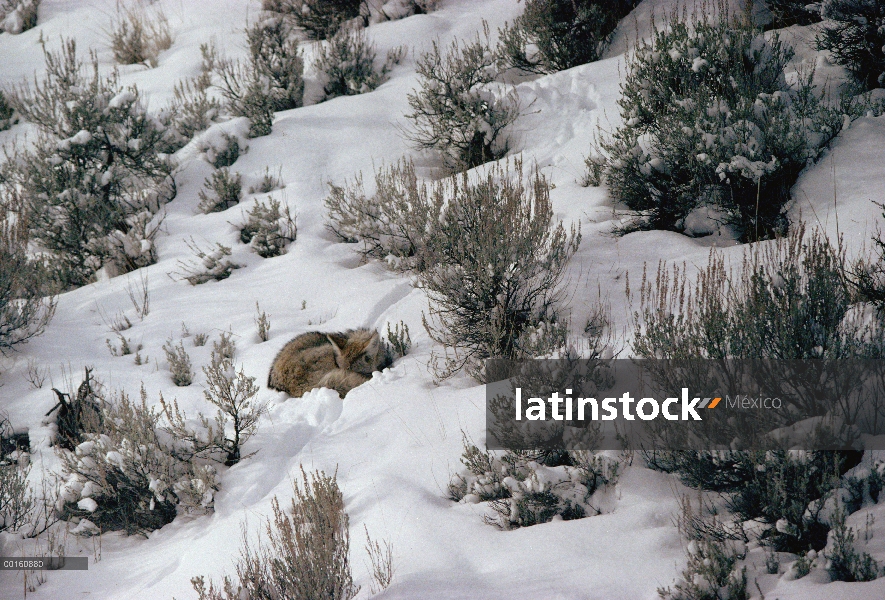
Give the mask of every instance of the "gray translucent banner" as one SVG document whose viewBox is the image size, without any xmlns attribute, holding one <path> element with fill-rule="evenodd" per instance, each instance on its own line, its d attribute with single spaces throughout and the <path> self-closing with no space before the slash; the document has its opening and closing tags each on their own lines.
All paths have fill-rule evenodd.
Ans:
<svg viewBox="0 0 885 600">
<path fill-rule="evenodd" d="M 88 570 L 88 557 L 0 557 L 0 570 Z"/>
<path fill-rule="evenodd" d="M 486 361 L 487 448 L 491 449 L 676 450 L 812 450 L 885 449 L 885 360 L 706 360 L 563 360 Z"/>
</svg>

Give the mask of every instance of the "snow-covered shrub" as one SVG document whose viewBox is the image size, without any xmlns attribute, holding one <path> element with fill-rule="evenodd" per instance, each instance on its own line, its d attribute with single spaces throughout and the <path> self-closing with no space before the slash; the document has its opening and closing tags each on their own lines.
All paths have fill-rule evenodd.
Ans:
<svg viewBox="0 0 885 600">
<path fill-rule="evenodd" d="M 526 0 L 525 9 L 522 15 L 499 31 L 500 39 L 497 52 L 504 68 L 516 68 L 526 72 L 544 74 L 567 69 L 599 59 L 612 33 L 620 20 L 624 17 L 638 4 L 638 0 Z"/>
<path fill-rule="evenodd" d="M 387 325 L 387 332 L 386 341 L 394 357 L 403 357 L 408 354 L 411 348 L 412 342 L 410 337 L 408 325 L 401 321 L 392 328 L 389 322 Z"/>
<path fill-rule="evenodd" d="M 250 186 L 249 191 L 250 194 L 269 193 L 282 188 L 285 187 L 281 177 L 281 169 L 279 169 L 276 175 L 272 174 L 269 167 L 265 167 L 265 171 L 261 179 L 257 185 Z"/>
<path fill-rule="evenodd" d="M 304 600 L 319 598 L 330 600 L 352 600 L 360 590 L 353 583 L 349 558 L 349 518 L 344 509 L 344 501 L 335 477 L 318 471 L 309 475 L 302 469 L 302 482 L 293 481 L 294 495 L 290 510 L 282 509 L 277 498 L 273 500 L 273 519 L 266 523 L 267 540 L 259 542 L 256 549 L 251 548 L 245 529 L 235 578 L 225 577 L 221 586 L 217 589 L 211 581 L 207 586 L 204 576 L 195 577 L 191 581 L 201 600 L 271 600 L 281 598 Z"/>
<path fill-rule="evenodd" d="M 302 106 L 304 86 L 302 75 L 304 68 L 297 41 L 291 27 L 285 19 L 277 17 L 258 21 L 246 30 L 250 53 L 250 68 L 269 80 L 269 91 L 274 111 L 288 110 Z"/>
<path fill-rule="evenodd" d="M 222 106 L 218 99 L 210 96 L 208 92 L 211 86 L 211 72 L 204 69 L 199 76 L 177 82 L 174 88 L 173 97 L 168 106 L 162 111 L 158 117 L 163 124 L 171 130 L 169 145 L 166 149 L 169 153 L 176 151 L 185 145 L 199 132 L 209 128 L 220 115 Z"/>
<path fill-rule="evenodd" d="M 162 11 L 156 10 L 150 12 L 140 3 L 125 8 L 118 4 L 117 16 L 112 23 L 110 35 L 112 52 L 116 61 L 122 65 L 143 64 L 153 68 L 157 66 L 158 55 L 171 47 L 173 40 L 168 20 Z"/>
<path fill-rule="evenodd" d="M 881 0 L 823 0 L 822 5 L 822 14 L 825 20 L 821 26 L 817 38 L 818 48 L 830 51 L 835 62 L 847 68 L 857 81 L 869 89 L 885 86 L 885 2 Z"/>
<path fill-rule="evenodd" d="M 834 518 L 835 522 L 829 536 L 828 551 L 824 552 L 827 569 L 833 581 L 862 582 L 875 580 L 882 574 L 882 570 L 876 561 L 866 552 L 859 554 L 854 546 L 855 534 L 853 528 L 847 527 L 845 522 L 846 516 L 844 511 L 838 510 Z"/>
<path fill-rule="evenodd" d="M 849 312 L 855 300 L 844 274 L 847 267 L 843 249 L 834 246 L 816 230 L 806 237 L 804 227 L 799 226 L 787 237 L 746 252 L 737 274 L 727 268 L 722 254 L 711 252 L 707 266 L 699 272 L 693 284 L 689 284 L 685 269 L 675 266 L 671 272 L 660 264 L 656 275 L 645 277 L 639 293 L 640 309 L 634 312 L 634 330 L 633 351 L 640 357 L 672 359 L 699 357 L 720 359 L 731 358 L 747 359 L 876 358 L 881 350 L 881 342 L 864 335 L 876 325 L 855 317 Z"/>
<path fill-rule="evenodd" d="M 519 359 L 546 354 L 563 346 L 565 333 L 558 315 L 561 293 L 559 285 L 566 265 L 580 243 L 580 231 L 572 225 L 570 233 L 561 223 L 554 224 L 547 180 L 536 170 L 526 184 L 520 162 L 513 172 L 509 166 L 490 169 L 484 177 L 472 180 L 465 174 L 451 179 L 445 205 L 428 241 L 425 261 L 428 268 L 418 272 L 419 285 L 427 292 L 430 301 L 429 316 L 422 320 L 430 337 L 445 347 L 445 356 L 434 356 L 433 364 L 437 377 L 446 378 L 466 367 L 471 375 L 482 379 L 482 360 L 490 358 Z"/>
<path fill-rule="evenodd" d="M 375 65 L 376 54 L 374 45 L 369 42 L 365 30 L 360 27 L 348 25 L 340 28 L 338 32 L 323 45 L 315 61 L 323 83 L 324 101 L 340 96 L 355 95 L 372 91 L 385 81 L 393 63 L 400 62 L 402 49 L 394 49 L 388 53 L 387 62 L 379 70 Z"/>
<path fill-rule="evenodd" d="M 280 13 L 293 20 L 294 24 L 304 30 L 310 39 L 319 40 L 329 39 L 335 35 L 343 25 L 352 20 L 360 18 L 360 23 L 365 26 L 364 0 L 271 0 L 267 8 Z"/>
<path fill-rule="evenodd" d="M 176 386 L 183 387 L 189 386 L 193 380 L 193 373 L 192 364 L 189 356 L 183 346 L 183 342 L 179 342 L 179 346 L 175 347 L 170 339 L 164 344 L 163 349 L 168 361 L 173 382 Z"/>
<path fill-rule="evenodd" d="M 242 369 L 236 372 L 232 359 L 225 357 L 203 368 L 208 387 L 204 391 L 204 398 L 217 408 L 213 423 L 200 412 L 199 417 L 203 432 L 196 432 L 186 424 L 186 416 L 178 409 L 177 402 L 170 406 L 163 402 L 163 411 L 170 425 L 166 430 L 185 445 L 185 449 L 178 449 L 179 454 L 185 452 L 188 458 L 195 456 L 222 462 L 227 466 L 232 466 L 245 457 L 241 452 L 242 447 L 257 430 L 259 418 L 267 411 L 267 404 L 258 402 L 255 398 L 259 390 L 254 377 L 247 377 Z"/>
<path fill-rule="evenodd" d="M 214 244 L 216 249 L 203 251 L 192 239 L 187 245 L 196 256 L 196 261 L 186 262 L 178 261 L 178 275 L 192 285 L 202 284 L 212 280 L 220 281 L 229 277 L 234 269 L 240 268 L 243 266 L 233 262 L 228 258 L 231 254 L 231 248 L 218 243 Z"/>
<path fill-rule="evenodd" d="M 0 33 L 5 32 L 12 34 L 18 34 L 28 30 L 36 26 L 38 17 L 38 10 L 41 0 L 0 0 Z"/>
<path fill-rule="evenodd" d="M 59 401 L 46 416 L 54 420 L 55 432 L 53 443 L 58 446 L 71 450 L 77 445 L 84 440 L 86 435 L 100 431 L 102 424 L 102 417 L 101 408 L 103 401 L 101 382 L 92 377 L 92 369 L 86 367 L 84 380 L 79 385 L 75 394 L 64 393 L 54 388 L 52 389 Z"/>
<path fill-rule="evenodd" d="M 792 25 L 808 25 L 819 22 L 821 19 L 820 5 L 811 4 L 803 0 L 766 0 L 766 4 L 772 15 L 772 19 L 771 28 L 778 28 L 788 27 Z"/>
<path fill-rule="evenodd" d="M 256 310 L 257 314 L 255 320 L 259 339 L 263 342 L 268 341 L 271 323 L 267 313 L 261 310 L 258 302 L 256 300 Z"/>
<path fill-rule="evenodd" d="M 217 342 L 213 341 L 210 361 L 212 366 L 216 367 L 226 360 L 231 362 L 236 352 L 236 344 L 233 340 L 233 336 L 232 332 L 222 332 Z"/>
<path fill-rule="evenodd" d="M 548 522 L 556 516 L 564 520 L 576 519 L 599 513 L 599 509 L 592 504 L 593 494 L 616 483 L 619 465 L 617 461 L 585 451 L 566 451 L 554 453 L 502 451 L 498 452 L 483 451 L 465 439 L 465 448 L 461 461 L 466 468 L 464 472 L 454 475 L 449 485 L 449 495 L 452 500 L 468 503 L 488 502 L 495 515 L 486 515 L 485 520 L 506 530 Z"/>
<path fill-rule="evenodd" d="M 389 167 L 380 167 L 375 173 L 375 190 L 373 195 L 366 196 L 361 173 L 352 183 L 347 182 L 342 186 L 331 185 L 330 195 L 324 200 L 329 218 L 329 227 L 342 241 L 363 244 L 362 253 L 367 257 L 385 259 L 392 268 L 424 270 L 424 254 L 428 239 L 437 225 L 444 201 L 444 186 L 440 184 L 419 184 L 412 161 L 405 160 Z"/>
<path fill-rule="evenodd" d="M 272 93 L 270 79 L 259 72 L 240 62 L 221 58 L 218 63 L 217 73 L 220 79 L 219 89 L 226 102 L 226 110 L 235 116 L 240 116 L 248 118 L 250 123 L 248 137 L 253 138 L 271 134 L 275 102 Z"/>
<path fill-rule="evenodd" d="M 775 36 L 767 40 L 758 29 L 741 21 L 725 19 L 715 23 L 704 21 L 687 24 L 673 19 L 665 30 L 657 30 L 651 42 L 640 42 L 628 62 L 619 105 L 624 122 L 601 146 L 608 159 L 603 173 L 614 197 L 628 206 L 638 217 L 633 227 L 666 229 L 702 234 L 707 232 L 694 226 L 693 211 L 701 206 L 722 212 L 720 220 L 735 226 L 744 240 L 755 240 L 786 229 L 786 218 L 782 212 L 792 186 L 802 169 L 821 153 L 823 145 L 842 130 L 842 110 L 826 106 L 812 84 L 812 73 L 800 74 L 794 86 L 786 83 L 784 69 L 793 52 Z"/>
<path fill-rule="evenodd" d="M 197 209 L 206 214 L 214 212 L 221 212 L 239 203 L 242 197 L 242 181 L 240 173 L 231 174 L 229 169 L 225 167 L 216 171 L 203 182 L 205 190 L 201 190 L 198 195 L 201 200 Z M 212 195 L 207 194 L 208 190 Z"/>
<path fill-rule="evenodd" d="M 268 198 L 268 203 L 256 200 L 254 206 L 247 214 L 247 219 L 241 230 L 240 238 L 243 243 L 249 244 L 258 255 L 264 258 L 279 256 L 286 252 L 286 245 L 296 240 L 297 230 L 295 219 L 291 214 L 288 205 L 282 210 L 280 201 L 272 198 Z"/>
<path fill-rule="evenodd" d="M 445 54 L 435 41 L 431 50 L 420 57 L 417 63 L 417 71 L 421 78 L 419 88 L 408 95 L 408 102 L 412 112 L 405 116 L 412 122 L 407 138 L 418 148 L 439 152 L 448 167 L 454 170 L 465 170 L 502 157 L 508 150 L 508 137 L 504 131 L 520 114 L 518 98 L 514 92 L 495 84 L 497 73 L 495 56 L 489 46 L 488 27 L 483 40 L 478 34 L 474 41 L 461 43 L 455 40 Z"/>
<path fill-rule="evenodd" d="M 225 168 L 234 164 L 239 157 L 242 151 L 239 138 L 237 135 L 226 132 L 221 132 L 220 136 L 216 136 L 208 140 L 204 140 L 201 150 L 205 155 L 207 161 L 217 169 Z"/>
<path fill-rule="evenodd" d="M 873 302 L 881 313 L 885 313 L 885 238 L 879 230 L 877 236 L 872 239 L 874 246 L 875 257 L 860 257 L 852 268 L 850 280 L 862 299 Z M 885 204 L 879 206 L 885 210 Z"/>
<path fill-rule="evenodd" d="M 15 118 L 15 112 L 0 89 L 0 131 L 8 129 L 18 121 Z"/>
<path fill-rule="evenodd" d="M 747 589 L 746 566 L 739 569 L 736 564 L 746 556 L 746 548 L 741 541 L 708 539 L 700 541 L 690 541 L 687 547 L 688 563 L 674 589 L 669 588 L 659 588 L 658 592 L 661 598 L 671 600 L 749 600 L 750 596 Z"/>
<path fill-rule="evenodd" d="M 42 79 L 20 87 L 12 97 L 13 106 L 24 119 L 38 126 L 40 131 L 27 150 L 14 147 L 4 167 L 3 185 L 18 189 L 27 203 L 27 222 L 33 239 L 46 251 L 54 274 L 65 288 L 92 282 L 100 268 L 112 276 L 156 261 L 152 238 L 157 228 L 151 218 L 175 194 L 170 162 L 159 151 L 166 143 L 166 131 L 144 108 L 137 89 L 119 87 L 116 72 L 106 78 L 100 75 L 95 55 L 88 71 L 77 57 L 75 41 L 69 39 L 57 53 L 44 49 L 46 72 Z"/>
<path fill-rule="evenodd" d="M 60 452 L 65 483 L 60 495 L 57 508 L 66 520 L 78 520 L 75 532 L 85 534 L 122 530 L 128 534 L 145 533 L 159 528 L 173 520 L 179 511 L 200 512 L 211 510 L 218 485 L 214 468 L 209 465 L 199 465 L 177 458 L 174 441 L 168 439 L 158 427 L 160 413 L 147 406 L 146 393 L 142 387 L 140 401 L 132 401 L 122 391 L 113 401 L 102 403 L 103 424 L 100 432 L 87 434 L 85 440 L 73 449 Z"/>
<path fill-rule="evenodd" d="M 438 0 L 364 0 L 365 4 L 362 13 L 368 12 L 368 21 L 372 23 L 401 19 L 416 14 L 427 14 L 435 9 Z"/>
<path fill-rule="evenodd" d="M 17 223 L 10 222 L 10 211 L 14 211 L 16 207 L 8 205 L 0 195 L 0 354 L 5 354 L 16 346 L 42 333 L 54 314 L 55 304 L 54 298 L 47 295 L 45 287 L 46 277 L 38 266 L 29 261 L 27 254 L 27 231 L 21 222 Z"/>
<path fill-rule="evenodd" d="M 35 499 L 31 488 L 28 483 L 28 474 L 31 467 L 19 465 L 16 461 L 5 461 L 0 458 L 0 533 L 7 531 L 14 532 L 29 524 L 31 514 L 35 507 Z"/>
</svg>

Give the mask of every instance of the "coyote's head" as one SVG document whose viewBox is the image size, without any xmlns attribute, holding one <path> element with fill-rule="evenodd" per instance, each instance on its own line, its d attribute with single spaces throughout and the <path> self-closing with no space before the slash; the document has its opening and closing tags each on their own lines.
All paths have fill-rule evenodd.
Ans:
<svg viewBox="0 0 885 600">
<path fill-rule="evenodd" d="M 369 376 L 375 371 L 381 370 L 390 365 L 390 359 L 386 347 L 382 342 L 377 331 L 366 329 L 360 329 L 339 333 L 331 333 L 326 335 L 333 348 L 338 368 L 357 372 Z"/>
</svg>

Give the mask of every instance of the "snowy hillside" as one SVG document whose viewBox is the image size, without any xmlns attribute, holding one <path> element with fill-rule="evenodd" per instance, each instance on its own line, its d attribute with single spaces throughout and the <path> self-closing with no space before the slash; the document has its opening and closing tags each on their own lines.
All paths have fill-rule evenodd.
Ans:
<svg viewBox="0 0 885 600">
<path fill-rule="evenodd" d="M 391 544 L 395 577 L 378 599 L 651 599 L 678 580 L 686 564 L 688 542 L 676 527 L 681 496 L 698 497 L 674 475 L 646 468 L 641 455 L 623 456 L 619 481 L 599 497 L 603 514 L 504 531 L 484 522 L 489 504 L 451 501 L 448 486 L 453 475 L 463 470 L 464 434 L 481 446 L 485 438 L 485 388 L 465 373 L 437 383 L 428 364 L 440 347 L 421 326 L 429 301 L 410 274 L 390 270 L 382 260 L 364 259 L 356 244 L 342 243 L 326 226 L 329 183 L 341 185 L 361 172 L 369 189 L 376 169 L 411 156 L 420 178 L 435 179 L 443 174 L 443 161 L 430 151 L 416 151 L 407 140 L 408 95 L 420 84 L 415 64 L 433 44 L 476 38 L 487 21 L 492 34 L 522 13 L 524 4 L 516 0 L 438 0 L 436 10 L 367 26 L 380 63 L 389 50 L 404 45 L 408 50 L 374 91 L 313 103 L 323 87 L 309 65 L 314 49 L 306 42 L 305 106 L 276 112 L 271 134 L 247 139 L 247 119 L 223 117 L 174 154 L 176 196 L 164 208 L 155 264 L 62 293 L 47 331 L 0 358 L 0 413 L 30 437 L 31 484 L 62 470 L 62 461 L 51 443 L 55 425 L 44 417 L 58 401 L 52 389 L 74 393 L 88 366 L 107 392 L 124 391 L 135 400 L 143 386 L 150 405 L 174 399 L 185 414 L 213 413 L 203 396 L 213 345 L 228 331 L 236 346 L 233 362 L 261 386 L 257 398 L 270 406 L 243 450 L 253 455 L 228 468 L 220 464 L 213 511 L 183 515 L 147 536 L 105 531 L 99 538 L 66 534 L 67 556 L 88 556 L 89 571 L 50 571 L 27 597 L 57 600 L 196 599 L 190 579 L 202 575 L 217 582 L 235 572 L 245 523 L 251 540 L 262 532 L 276 495 L 286 507 L 302 468 L 336 474 L 350 521 L 351 563 L 360 598 L 369 598 L 372 580 L 364 533 Z M 645 264 L 652 273 L 659 261 L 703 267 L 713 246 L 737 264 L 746 249 L 724 230 L 696 239 L 673 231 L 652 230 L 612 236 L 623 215 L 605 186 L 584 186 L 585 161 L 599 127 L 610 132 L 622 123 L 617 102 L 625 72 L 625 51 L 638 34 L 649 35 L 648 15 L 672 9 L 672 0 L 644 0 L 621 24 L 602 60 L 550 74 L 513 77 L 505 86 L 518 96 L 523 113 L 509 128 L 511 145 L 507 158 L 537 164 L 549 182 L 555 221 L 580 224 L 583 241 L 565 271 L 571 337 L 579 337 L 600 296 L 611 306 L 612 327 L 626 358 L 633 329 L 624 275 L 636 289 Z M 81 59 L 94 50 L 103 74 L 119 68 L 121 85 L 136 85 L 149 111 L 159 111 L 173 98 L 176 82 L 201 74 L 201 45 L 212 41 L 220 54 L 235 59 L 249 55 L 244 29 L 262 13 L 259 0 L 159 0 L 144 3 L 165 13 L 172 35 L 172 46 L 158 54 L 156 67 L 116 64 L 108 40 L 117 0 L 42 0 L 37 27 L 16 35 L 0 33 L 0 90 L 10 90 L 45 70 L 40 43 L 57 50 L 63 38 L 74 38 Z M 870 248 L 870 237 L 885 226 L 875 202 L 885 202 L 885 115 L 856 118 L 797 179 L 789 214 L 844 240 L 849 256 Z M 401 322 L 409 326 L 412 351 L 341 399 L 329 389 L 315 389 L 299 399 L 267 388 L 267 374 L 278 351 L 303 332 L 372 328 L 382 333 Z M 784 553 L 778 574 L 766 573 L 766 548 L 751 540 L 747 556 L 750 597 L 772 599 L 885 598 L 885 577 L 862 583 L 831 582 L 822 565 L 800 580 L 787 571 L 798 557 Z M 280 201 L 296 217 L 297 237 L 280 257 L 262 258 L 239 238 L 247 209 L 267 197 Z M 229 168 L 243 177 L 243 199 L 230 209 L 204 214 L 198 209 L 204 182 L 215 170 L 203 150 L 226 134 L 237 134 L 246 149 Z M 231 277 L 194 286 L 181 278 L 182 266 L 195 260 L 190 243 L 207 250 L 219 243 L 231 248 Z M 858 532 L 858 548 L 885 565 L 885 502 L 867 503 L 846 522 Z M 818 65 L 817 78 L 839 80 L 846 75 L 809 44 L 811 26 L 792 26 L 782 38 L 799 40 L 787 76 L 804 66 Z M 191 386 L 174 386 L 164 348 L 165 343 L 186 349 L 196 374 Z M 46 547 L 46 533 L 35 540 L 0 532 L 0 556 L 30 556 Z M 0 570 L 0 600 L 23 597 L 22 572 Z M 0 146 L 36 137 L 36 126 L 21 122 L 0 133 Z M 266 193 L 248 193 L 268 171 L 279 176 L 283 187 Z M 256 302 L 271 321 L 268 340 L 258 338 Z M 150 308 L 139 315 L 138 302 L 144 287 Z M 874 466 L 875 453 L 867 451 L 860 469 Z M 132 325 L 116 334 L 112 324 L 124 318 Z M 125 338 L 134 354 L 116 351 Z M 193 343 L 198 333 L 209 336 L 205 346 Z"/>
</svg>

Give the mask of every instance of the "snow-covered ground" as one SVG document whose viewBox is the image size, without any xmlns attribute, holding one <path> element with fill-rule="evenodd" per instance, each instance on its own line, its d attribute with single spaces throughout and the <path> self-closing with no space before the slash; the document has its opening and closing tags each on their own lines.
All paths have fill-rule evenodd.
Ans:
<svg viewBox="0 0 885 600">
<path fill-rule="evenodd" d="M 151 400 L 175 398 L 187 414 L 206 410 L 200 373 L 191 387 L 174 387 L 162 349 L 165 340 L 182 340 L 182 323 L 192 334 L 209 333 L 210 344 L 199 348 L 184 340 L 195 366 L 208 364 L 211 342 L 230 330 L 237 345 L 236 362 L 263 385 L 259 395 L 272 406 L 246 450 L 256 455 L 222 472 L 213 514 L 180 518 L 146 537 L 103 534 L 99 551 L 93 539 L 68 537 L 69 553 L 90 556 L 89 571 L 51 572 L 32 597 L 51 599 L 182 599 L 195 597 L 189 579 L 201 574 L 216 580 L 231 572 L 239 551 L 241 523 L 247 522 L 254 533 L 270 513 L 272 497 L 288 498 L 301 467 L 336 472 L 350 518 L 355 581 L 369 598 L 370 578 L 362 528 L 392 544 L 396 577 L 382 598 L 637 599 L 657 598 L 657 587 L 672 585 L 685 563 L 685 543 L 673 523 L 682 489 L 673 477 L 644 468 L 639 457 L 626 467 L 615 490 L 613 511 L 596 517 L 503 531 L 483 523 L 484 504 L 453 503 L 446 496 L 449 477 L 461 468 L 462 431 L 477 441 L 484 440 L 484 389 L 464 374 L 436 385 L 427 365 L 433 345 L 420 324 L 427 297 L 378 261 L 363 262 L 352 246 L 339 243 L 326 228 L 323 201 L 329 186 L 412 154 L 423 175 L 435 174 L 434 159 L 414 153 L 401 135 L 408 94 L 416 85 L 415 58 L 435 40 L 473 38 L 486 19 L 493 31 L 523 10 L 518 0 L 440 0 L 437 11 L 369 27 L 380 54 L 403 43 L 410 50 L 386 83 L 373 92 L 278 113 L 270 136 L 248 140 L 249 149 L 231 168 L 243 174 L 246 189 L 266 171 L 280 169 L 285 188 L 272 194 L 297 212 L 298 238 L 281 258 L 261 259 L 238 240 L 238 225 L 251 198 L 223 213 L 197 214 L 198 193 L 212 169 L 191 147 L 181 150 L 177 197 L 169 205 L 158 242 L 160 262 L 144 269 L 150 291 L 150 314 L 139 320 L 126 290 L 140 282 L 138 273 L 103 281 L 63 294 L 48 331 L 2 361 L 0 407 L 15 425 L 29 429 L 36 482 L 42 469 L 59 469 L 42 417 L 55 403 L 52 386 L 64 390 L 79 382 L 87 364 L 108 388 L 136 394 L 143 383 Z M 744 249 L 717 238 L 692 239 L 672 232 L 649 231 L 612 238 L 613 209 L 605 188 L 581 187 L 585 156 L 599 122 L 608 128 L 618 123 L 617 104 L 624 49 L 653 9 L 669 9 L 672 0 L 646 0 L 624 24 L 605 60 L 520 83 L 515 87 L 528 113 L 513 126 L 514 152 L 539 166 L 555 187 L 550 193 L 558 219 L 582 224 L 583 242 L 569 267 L 571 323 L 584 324 L 600 289 L 611 305 L 616 329 L 629 325 L 623 278 L 661 260 L 704 264 L 711 245 L 721 245 L 729 256 L 739 257 Z M 871 201 L 885 202 L 885 117 L 862 117 L 838 137 L 823 158 L 802 175 L 794 191 L 795 212 L 835 236 L 837 225 L 852 252 L 866 244 L 882 218 Z M 411 327 L 412 353 L 343 399 L 325 389 L 294 399 L 263 387 L 271 361 L 287 340 L 304 331 L 372 327 L 382 331 L 401 320 Z M 201 43 L 212 40 L 229 56 L 245 55 L 244 27 L 261 9 L 255 0 L 156 0 L 169 18 L 175 40 L 153 69 L 137 66 L 120 67 L 122 83 L 137 84 L 153 110 L 166 104 L 177 80 L 199 73 Z M 107 35 L 116 0 L 43 0 L 38 27 L 19 35 L 0 35 L 0 86 L 12 86 L 43 69 L 39 39 L 56 48 L 60 36 L 75 37 L 82 54 L 94 48 L 103 68 L 114 68 Z M 885 577 L 870 583 L 822 583 L 827 578 L 763 575 L 757 583 L 768 599 L 885 598 Z M 192 236 L 203 248 L 218 241 L 233 248 L 233 260 L 245 266 L 226 280 L 194 286 L 168 276 L 193 255 L 185 244 Z M 109 320 L 122 311 L 134 325 L 123 333 L 150 361 L 137 367 L 131 356 L 114 357 L 108 350 Z M 875 516 L 874 536 L 860 549 L 885 559 L 885 502 L 852 515 L 848 524 L 862 530 L 868 513 Z M 0 599 L 17 598 L 23 593 L 20 574 L 0 571 Z M 261 343 L 254 324 L 256 300 L 271 319 L 270 340 Z M 46 383 L 37 390 L 27 380 L 28 363 L 48 371 Z M 25 124 L 0 133 L 0 145 L 29 130 Z M 4 537 L 1 555 L 21 554 L 10 537 Z M 796 58 L 827 64 L 809 49 Z M 751 579 L 750 595 L 760 595 Z"/>
</svg>

